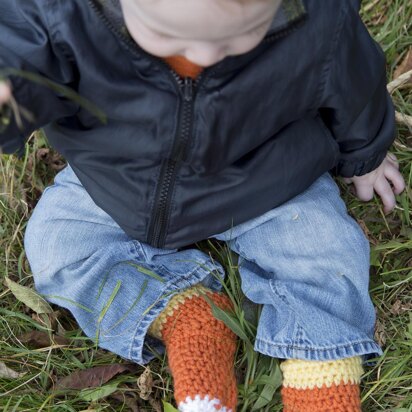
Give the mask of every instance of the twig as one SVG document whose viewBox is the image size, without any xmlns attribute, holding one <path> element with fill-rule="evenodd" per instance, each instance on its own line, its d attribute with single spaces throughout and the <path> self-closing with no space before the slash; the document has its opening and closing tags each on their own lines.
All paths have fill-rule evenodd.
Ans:
<svg viewBox="0 0 412 412">
<path fill-rule="evenodd" d="M 395 118 L 397 122 L 405 125 L 411 128 L 412 128 L 412 116 L 401 113 L 397 111 L 395 111 Z"/>
<path fill-rule="evenodd" d="M 380 0 L 375 0 L 366 5 L 365 6 L 363 9 L 364 12 L 368 12 L 370 10 L 374 7 L 376 6 L 376 5 L 379 1 Z"/>
<path fill-rule="evenodd" d="M 400 142 L 396 139 L 393 144 L 401 150 L 406 151 L 412 151 L 412 148 L 410 148 Z"/>
<path fill-rule="evenodd" d="M 409 81 L 409 80 L 412 76 L 412 70 L 410 70 L 400 75 L 400 76 L 389 83 L 387 85 L 387 89 L 389 93 L 392 93 L 393 91 Z"/>
</svg>

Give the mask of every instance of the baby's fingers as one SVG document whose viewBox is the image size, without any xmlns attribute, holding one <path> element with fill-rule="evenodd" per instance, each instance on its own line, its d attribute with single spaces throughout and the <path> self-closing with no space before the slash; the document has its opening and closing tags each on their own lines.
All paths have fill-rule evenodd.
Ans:
<svg viewBox="0 0 412 412">
<path fill-rule="evenodd" d="M 390 185 L 388 181 L 382 175 L 382 179 L 377 179 L 375 183 L 374 188 L 377 194 L 381 197 L 383 205 L 384 205 L 384 210 L 385 214 L 386 214 L 393 210 L 396 204 L 396 202 L 394 194 Z"/>
<path fill-rule="evenodd" d="M 358 180 L 354 182 L 356 189 L 356 195 L 360 200 L 364 201 L 368 201 L 372 199 L 373 197 L 374 192 L 374 188 L 373 183 L 372 183 L 367 180 Z"/>
<path fill-rule="evenodd" d="M 386 160 L 392 165 L 399 169 L 399 163 L 396 156 L 392 153 L 388 152 L 385 159 Z"/>
<path fill-rule="evenodd" d="M 385 169 L 384 174 L 387 179 L 389 179 L 394 187 L 394 193 L 398 195 L 399 194 L 404 190 L 406 185 L 404 179 L 402 175 L 398 170 L 393 167 L 389 167 Z"/>
<path fill-rule="evenodd" d="M 10 99 L 11 95 L 11 91 L 9 86 L 4 82 L 0 81 L 0 107 Z"/>
</svg>

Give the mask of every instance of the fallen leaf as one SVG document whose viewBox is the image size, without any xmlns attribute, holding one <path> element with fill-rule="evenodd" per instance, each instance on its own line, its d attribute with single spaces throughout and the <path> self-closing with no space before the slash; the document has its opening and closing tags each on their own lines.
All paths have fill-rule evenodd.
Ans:
<svg viewBox="0 0 412 412">
<path fill-rule="evenodd" d="M 45 332 L 39 331 L 30 331 L 18 337 L 21 342 L 32 348 L 36 349 L 50 346 L 54 344 L 63 345 L 70 345 L 70 340 L 66 338 L 59 336 L 53 335 L 49 336 L 49 334 Z"/>
<path fill-rule="evenodd" d="M 112 394 L 111 393 L 110 397 L 124 404 L 133 412 L 139 412 L 140 410 L 134 393 L 130 392 L 125 392 L 127 393 L 121 392 L 116 392 Z"/>
<path fill-rule="evenodd" d="M 36 159 L 48 165 L 54 170 L 59 171 L 63 169 L 66 165 L 66 163 L 63 157 L 56 151 L 52 149 L 46 148 L 41 148 L 36 151 Z"/>
<path fill-rule="evenodd" d="M 374 332 L 375 339 L 378 343 L 380 346 L 384 347 L 386 342 L 386 330 L 384 324 L 377 318 L 375 325 L 375 334 Z"/>
<path fill-rule="evenodd" d="M 412 46 L 410 46 L 408 51 L 402 61 L 399 65 L 394 72 L 394 76 L 393 74 L 394 79 L 398 78 L 401 75 L 412 69 Z M 412 78 L 411 78 L 405 83 L 412 84 Z"/>
<path fill-rule="evenodd" d="M 138 377 L 137 381 L 137 385 L 139 389 L 139 396 L 144 400 L 148 400 L 150 397 L 151 392 L 152 394 L 153 382 L 153 377 L 152 379 L 151 371 L 149 367 L 147 367 L 143 373 Z"/>
<path fill-rule="evenodd" d="M 17 299 L 23 303 L 35 312 L 38 313 L 52 313 L 53 310 L 46 300 L 39 295 L 35 290 L 21 285 L 13 281 L 9 278 L 5 276 L 5 283 L 6 285 Z"/>
<path fill-rule="evenodd" d="M 79 392 L 79 397 L 84 400 L 93 402 L 108 396 L 117 390 L 118 388 L 117 389 L 118 384 L 113 384 L 111 385 L 106 385 L 99 387 L 92 388 L 88 388 L 84 389 Z"/>
<path fill-rule="evenodd" d="M 411 310 L 412 308 L 412 304 L 410 303 L 403 303 L 401 300 L 397 299 L 390 309 L 390 313 L 391 313 L 394 315 L 400 315 Z"/>
<path fill-rule="evenodd" d="M 153 412 L 163 412 L 163 410 L 162 405 L 160 401 L 152 398 L 149 398 L 148 402 L 150 403 Z M 179 411 L 173 410 L 169 410 L 172 412 L 176 411 L 177 412 Z M 164 412 L 167 412 L 166 408 Z"/>
<path fill-rule="evenodd" d="M 25 375 L 26 373 L 27 372 L 20 373 L 13 370 L 9 368 L 2 362 L 0 362 L 0 378 L 11 379 L 16 379 L 21 377 Z"/>
<path fill-rule="evenodd" d="M 132 373 L 136 373 L 138 369 L 138 364 L 112 364 L 110 365 L 99 366 L 87 369 L 78 370 L 67 376 L 58 380 L 56 383 L 56 389 L 82 389 L 87 388 L 100 387 L 116 375 L 127 371 Z"/>
<path fill-rule="evenodd" d="M 31 318 L 40 324 L 45 326 L 49 329 L 53 330 L 54 331 L 60 326 L 58 323 L 58 318 L 61 314 L 59 310 L 55 311 L 51 312 L 53 313 L 43 313 L 39 314 L 35 313 L 32 313 Z"/>
</svg>

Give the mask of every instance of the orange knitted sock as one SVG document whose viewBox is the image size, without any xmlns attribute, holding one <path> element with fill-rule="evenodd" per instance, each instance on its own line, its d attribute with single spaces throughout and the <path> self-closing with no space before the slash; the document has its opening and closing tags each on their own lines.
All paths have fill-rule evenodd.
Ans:
<svg viewBox="0 0 412 412">
<path fill-rule="evenodd" d="M 234 371 L 234 358 L 236 347 L 236 336 L 223 322 L 216 319 L 213 315 L 209 304 L 202 295 L 206 294 L 216 305 L 225 310 L 233 308 L 227 296 L 212 291 L 200 285 L 184 291 L 172 297 L 166 308 L 152 324 L 148 333 L 164 341 L 169 363 L 174 381 L 174 395 L 180 411 L 185 412 L 214 412 L 218 410 L 222 412 L 228 412 L 235 411 L 237 400 L 237 389 Z"/>
<path fill-rule="evenodd" d="M 354 357 L 333 361 L 316 361 L 296 360 L 292 359 L 284 361 L 281 365 L 281 369 L 283 373 L 283 386 L 281 391 L 284 408 L 284 412 L 361 412 L 359 382 L 363 371 L 360 357 Z"/>
</svg>

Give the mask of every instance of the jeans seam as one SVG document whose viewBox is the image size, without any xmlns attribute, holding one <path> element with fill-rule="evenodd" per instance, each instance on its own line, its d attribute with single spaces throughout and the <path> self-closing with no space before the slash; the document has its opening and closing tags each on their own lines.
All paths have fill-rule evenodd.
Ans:
<svg viewBox="0 0 412 412">
<path fill-rule="evenodd" d="M 270 279 L 269 282 L 269 284 L 271 288 L 273 293 L 277 295 L 290 309 L 290 304 L 287 299 L 285 295 L 280 293 L 276 284 L 275 285 L 276 279 Z"/>
<path fill-rule="evenodd" d="M 143 259 L 144 262 L 148 262 L 146 261 L 148 260 L 143 248 L 138 240 L 132 239 L 132 244 L 134 251 L 134 252 L 139 259 Z"/>
</svg>

